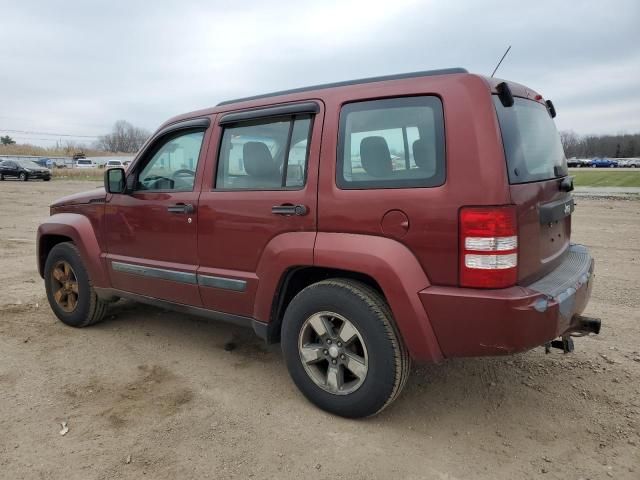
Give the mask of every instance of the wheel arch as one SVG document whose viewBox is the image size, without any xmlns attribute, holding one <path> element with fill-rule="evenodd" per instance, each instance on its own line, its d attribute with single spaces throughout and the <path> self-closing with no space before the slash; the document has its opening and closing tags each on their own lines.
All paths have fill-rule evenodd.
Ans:
<svg viewBox="0 0 640 480">
<path fill-rule="evenodd" d="M 78 248 L 82 261 L 86 268 L 93 285 L 97 287 L 111 287 L 102 260 L 101 250 L 91 222 L 86 216 L 72 213 L 60 213 L 50 217 L 39 226 L 37 234 L 37 257 L 39 276 L 44 277 L 44 267 L 47 257 L 52 249 L 58 244 L 64 242 L 71 242 Z"/>
<path fill-rule="evenodd" d="M 395 323 L 412 357 L 419 361 L 440 361 L 443 356 L 428 316 L 417 293 L 430 286 L 430 282 L 418 261 L 409 249 L 398 241 L 384 237 L 354 234 L 343 234 L 318 232 L 315 243 L 312 265 L 295 266 L 284 271 L 272 293 L 272 303 L 267 325 L 267 341 L 278 341 L 284 311 L 292 298 L 303 288 L 322 279 L 337 277 L 359 280 L 377 290 L 388 303 L 393 314 Z"/>
<path fill-rule="evenodd" d="M 374 278 L 364 273 L 336 268 L 331 268 L 311 265 L 291 267 L 283 273 L 278 283 L 273 300 L 267 332 L 267 342 L 272 343 L 278 343 L 280 340 L 280 333 L 282 322 L 286 308 L 293 298 L 306 287 L 323 280 L 331 278 L 344 278 L 359 281 L 366 284 L 374 289 L 384 297 L 384 293 Z"/>
</svg>

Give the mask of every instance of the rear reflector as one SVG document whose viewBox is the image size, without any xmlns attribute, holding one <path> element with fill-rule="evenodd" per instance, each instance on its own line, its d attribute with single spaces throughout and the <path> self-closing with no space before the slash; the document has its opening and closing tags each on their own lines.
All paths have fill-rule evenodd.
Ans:
<svg viewBox="0 0 640 480">
<path fill-rule="evenodd" d="M 460 284 L 465 287 L 480 288 L 503 288 L 515 285 L 517 278 L 518 242 L 515 206 L 501 206 L 499 207 L 465 207 L 460 210 Z"/>
</svg>

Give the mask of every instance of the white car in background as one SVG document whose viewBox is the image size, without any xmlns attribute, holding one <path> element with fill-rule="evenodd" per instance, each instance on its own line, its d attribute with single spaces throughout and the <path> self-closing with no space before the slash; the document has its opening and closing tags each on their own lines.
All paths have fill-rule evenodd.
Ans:
<svg viewBox="0 0 640 480">
<path fill-rule="evenodd" d="M 75 161 L 75 168 L 96 168 L 96 164 L 91 160 L 87 159 L 79 159 Z"/>
<path fill-rule="evenodd" d="M 640 158 L 629 158 L 625 159 L 619 160 L 618 165 L 619 167 L 634 168 L 640 168 Z"/>
<path fill-rule="evenodd" d="M 105 166 L 106 169 L 117 168 L 126 168 L 125 162 L 124 162 L 120 160 L 108 160 Z"/>
</svg>

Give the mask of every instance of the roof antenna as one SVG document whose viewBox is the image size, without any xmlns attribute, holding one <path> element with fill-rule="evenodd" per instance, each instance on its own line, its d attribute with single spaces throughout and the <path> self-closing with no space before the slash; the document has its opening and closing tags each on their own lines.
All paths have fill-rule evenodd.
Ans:
<svg viewBox="0 0 640 480">
<path fill-rule="evenodd" d="M 507 49 L 498 63 L 493 72 L 491 75 L 491 77 L 493 77 L 500 66 L 502 62 L 509 52 L 511 48 L 511 45 L 509 45 Z"/>
</svg>

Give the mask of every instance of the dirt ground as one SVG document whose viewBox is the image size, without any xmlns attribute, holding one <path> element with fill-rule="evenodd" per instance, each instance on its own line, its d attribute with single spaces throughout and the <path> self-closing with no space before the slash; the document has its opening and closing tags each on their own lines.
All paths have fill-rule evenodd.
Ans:
<svg viewBox="0 0 640 480">
<path fill-rule="evenodd" d="M 48 204 L 57 197 L 97 186 L 93 181 L 16 182 L 0 182 L 0 477 L 8 479 L 217 478 L 348 479 L 640 479 L 640 201 L 577 199 L 573 239 L 589 245 L 598 263 L 593 297 L 586 313 L 603 319 L 601 336 L 577 339 L 575 354 L 545 353 L 542 348 L 513 357 L 451 360 L 440 365 L 416 366 L 404 392 L 394 405 L 375 418 L 357 421 L 344 420 L 322 412 L 306 401 L 289 379 L 278 346 L 266 347 L 249 331 L 127 302 L 116 303 L 105 322 L 80 331 L 62 325 L 50 311 L 36 268 L 34 238 L 38 222 L 48 215 Z M 222 346 L 234 335 L 239 347 L 228 353 Z M 69 433 L 60 436 L 61 422 L 67 422 Z"/>
</svg>

